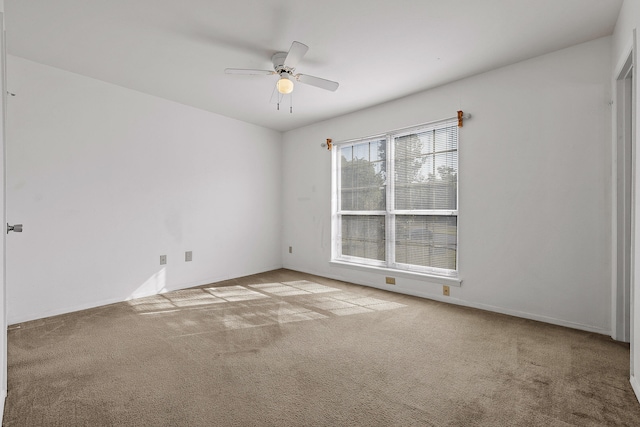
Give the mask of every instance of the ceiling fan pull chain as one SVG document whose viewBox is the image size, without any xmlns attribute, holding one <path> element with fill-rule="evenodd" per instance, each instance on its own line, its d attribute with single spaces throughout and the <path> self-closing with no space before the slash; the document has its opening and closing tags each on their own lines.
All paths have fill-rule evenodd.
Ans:
<svg viewBox="0 0 640 427">
<path fill-rule="evenodd" d="M 292 100 L 293 96 L 291 93 L 290 98 L 290 112 L 292 115 Z"/>
</svg>

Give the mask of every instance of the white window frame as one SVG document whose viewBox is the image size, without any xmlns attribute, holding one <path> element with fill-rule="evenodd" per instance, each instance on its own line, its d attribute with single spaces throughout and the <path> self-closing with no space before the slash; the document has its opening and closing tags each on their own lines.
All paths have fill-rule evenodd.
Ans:
<svg viewBox="0 0 640 427">
<path fill-rule="evenodd" d="M 458 169 L 458 185 L 456 193 L 456 210 L 395 210 L 395 182 L 394 178 L 395 170 L 395 148 L 394 139 L 403 136 L 451 126 L 456 123 L 451 120 L 443 120 L 424 124 L 363 138 L 338 142 L 333 145 L 332 156 L 332 247 L 331 262 L 336 265 L 376 271 L 403 276 L 412 277 L 417 276 L 434 278 L 445 284 L 460 285 L 462 281 L 458 278 L 459 266 L 459 221 L 456 227 L 456 269 L 452 270 L 401 263 L 395 261 L 395 221 L 397 215 L 412 215 L 445 217 L 450 216 L 459 217 L 459 165 Z M 340 150 L 345 147 L 382 140 L 386 140 L 386 170 L 387 174 L 386 185 L 386 197 L 385 210 L 375 211 L 340 211 L 341 170 L 340 165 Z M 385 219 L 385 261 L 342 255 L 342 215 L 383 215 Z M 458 159 L 460 149 L 458 132 L 456 152 Z"/>
</svg>

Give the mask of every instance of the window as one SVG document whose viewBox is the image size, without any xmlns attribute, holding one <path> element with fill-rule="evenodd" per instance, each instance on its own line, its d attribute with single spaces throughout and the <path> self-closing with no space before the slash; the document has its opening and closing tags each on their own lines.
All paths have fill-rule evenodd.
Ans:
<svg viewBox="0 0 640 427">
<path fill-rule="evenodd" d="M 334 176 L 334 204 L 332 225 L 333 247 L 332 259 L 337 261 L 448 276 L 457 275 L 457 236 L 458 128 L 456 122 L 441 122 L 434 125 L 428 125 L 385 135 L 337 144 L 333 154 Z"/>
</svg>

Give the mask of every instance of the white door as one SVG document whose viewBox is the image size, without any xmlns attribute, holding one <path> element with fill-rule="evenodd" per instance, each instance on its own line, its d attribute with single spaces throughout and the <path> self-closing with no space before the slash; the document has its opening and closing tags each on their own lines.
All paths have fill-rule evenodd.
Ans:
<svg viewBox="0 0 640 427">
<path fill-rule="evenodd" d="M 0 3 L 0 40 L 0 90 L 2 95 L 0 105 L 1 110 L 0 119 L 0 202 L 0 208 L 1 224 L 0 231 L 2 235 L 2 243 L 0 246 L 0 284 L 1 288 L 0 295 L 0 403 L 0 419 L 4 408 L 4 403 L 7 393 L 7 323 L 6 300 L 6 285 L 5 262 L 6 234 L 3 229 L 6 223 L 5 196 L 5 127 L 6 105 L 6 58 L 5 41 L 4 22 L 3 3 Z"/>
<path fill-rule="evenodd" d="M 633 183 L 635 149 L 632 142 L 632 117 L 632 100 L 633 62 L 632 53 L 630 53 L 616 80 L 616 94 L 617 176 L 616 197 L 617 201 L 616 210 L 616 253 L 617 263 L 616 268 L 617 288 L 614 297 L 614 339 L 626 342 L 630 342 L 630 304 L 631 284 L 632 242 L 633 224 L 632 220 L 635 191 Z"/>
<path fill-rule="evenodd" d="M 638 197 L 637 189 L 640 188 L 639 184 L 640 176 L 638 169 L 640 158 L 637 154 L 637 137 L 636 133 L 640 116 L 637 114 L 638 96 L 637 73 L 631 82 L 632 87 L 631 92 L 632 97 L 631 104 L 631 142 L 633 147 L 636 152 L 634 156 L 634 182 L 636 191 L 634 191 L 635 222 L 633 226 L 634 230 L 634 239 L 632 245 L 632 253 L 634 258 L 632 266 L 630 297 L 630 338 L 631 348 L 630 381 L 637 397 L 640 401 L 640 382 L 638 376 L 638 372 L 640 372 L 640 351 L 638 351 L 640 340 L 640 289 L 638 286 L 638 278 L 640 278 L 640 221 L 638 221 L 640 197 Z M 633 32 L 633 48 L 632 52 L 633 58 L 632 64 L 637 64 L 637 33 L 635 29 Z"/>
</svg>

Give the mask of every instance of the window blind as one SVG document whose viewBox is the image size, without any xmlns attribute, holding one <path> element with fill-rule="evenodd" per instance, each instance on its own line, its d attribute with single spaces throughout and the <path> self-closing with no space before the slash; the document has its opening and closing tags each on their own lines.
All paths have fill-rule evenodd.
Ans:
<svg viewBox="0 0 640 427">
<path fill-rule="evenodd" d="M 335 186 L 337 201 L 333 223 L 334 259 L 364 264 L 381 265 L 391 268 L 449 274 L 457 270 L 458 180 L 458 128 L 456 122 L 450 121 L 423 126 L 357 141 L 337 144 L 334 159 L 336 173 Z"/>
</svg>

